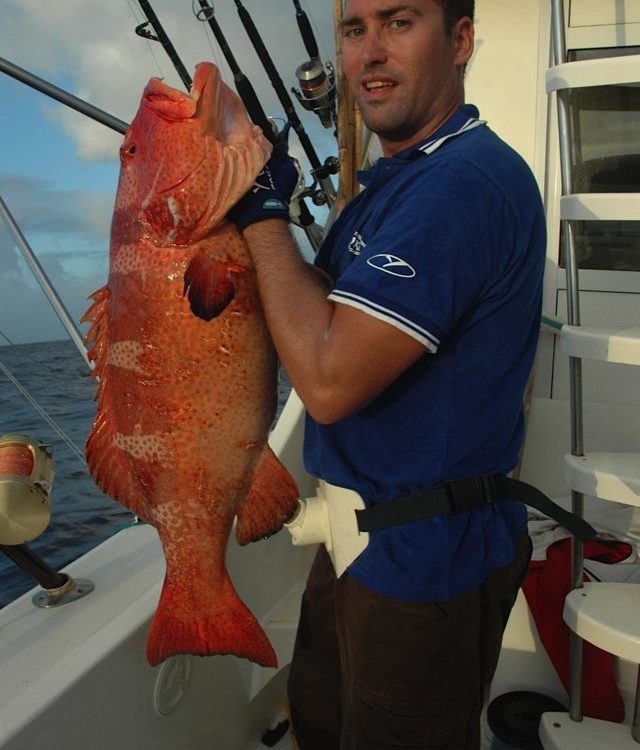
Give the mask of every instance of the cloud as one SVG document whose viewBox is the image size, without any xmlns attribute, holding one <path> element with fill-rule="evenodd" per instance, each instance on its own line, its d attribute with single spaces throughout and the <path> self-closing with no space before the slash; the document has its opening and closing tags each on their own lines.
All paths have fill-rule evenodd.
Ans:
<svg viewBox="0 0 640 750">
<path fill-rule="evenodd" d="M 42 126 L 13 130 L 23 141 L 4 145 L 0 174 L 0 193 L 76 321 L 86 307 L 86 297 L 106 280 L 110 221 L 116 189 L 105 190 L 106 179 L 87 167 L 89 163 L 113 160 L 123 136 L 39 94 L 37 113 L 47 120 Z M 3 57 L 128 123 L 134 117 L 142 91 L 151 76 L 161 76 L 178 89 L 184 87 L 161 45 L 136 36 L 133 29 L 145 19 L 136 0 L 116 0 L 100 3 L 91 11 L 84 0 L 44 3 L 40 0 L 1 0 L 0 46 Z M 0 223 L 0 329 L 18 341 L 36 341 L 65 335 L 5 227 Z M 293 4 L 244 0 L 288 90 L 297 83 L 293 72 L 308 57 L 299 34 Z M 208 25 L 195 19 L 188 1 L 153 0 L 154 9 L 191 75 L 197 62 L 210 59 L 220 67 L 227 81 L 231 80 L 228 67 Z M 267 114 L 282 119 L 283 110 L 239 20 L 234 3 L 213 3 L 217 17 L 239 64 L 253 84 Z M 315 30 L 323 59 L 335 59 L 331 0 L 302 0 Z M 32 138 L 38 138 L 38 154 L 47 144 L 47 129 L 59 134 L 55 144 L 73 142 L 73 150 L 54 162 L 61 173 L 50 174 L 34 159 L 22 159 L 19 150 L 32 155 Z M 323 128 L 315 116 L 295 106 L 321 161 L 337 152 L 332 132 Z M 294 133 L 290 138 L 292 154 L 301 160 L 309 182 L 309 163 Z M 86 176 L 86 185 L 78 188 L 78 182 Z"/>
<path fill-rule="evenodd" d="M 85 0 L 66 0 L 60 3 L 43 5 L 41 0 L 3 0 L 0 46 L 9 60 L 65 88 L 64 82 L 73 94 L 127 122 L 135 115 L 142 90 L 151 76 L 162 76 L 173 86 L 185 88 L 160 43 L 145 40 L 134 33 L 135 26 L 146 19 L 135 2 L 114 1 L 99 4 L 99 14 L 87 12 Z M 293 71 L 308 57 L 297 29 L 293 5 L 268 3 L 268 10 L 263 0 L 246 0 L 245 5 L 264 39 L 287 90 L 297 83 Z M 227 65 L 208 25 L 197 20 L 187 2 L 178 6 L 174 0 L 155 0 L 154 9 L 188 71 L 192 72 L 201 60 L 215 61 L 231 81 Z M 215 16 L 228 39 L 237 61 L 257 90 L 266 113 L 281 117 L 283 111 L 232 4 L 215 3 Z M 112 156 L 120 135 L 105 136 L 105 128 L 68 109 L 56 106 L 48 109 L 49 115 L 75 140 L 78 157 L 85 159 L 100 159 Z M 316 0 L 306 3 L 308 15 L 315 26 L 322 55 L 331 59 L 334 55 L 331 0 Z"/>
<path fill-rule="evenodd" d="M 0 249 L 4 261 L 0 284 L 1 313 L 0 318 L 0 332 L 16 343 L 61 339 L 67 337 L 64 329 L 48 300 L 27 269 L 26 264 L 15 248 L 7 247 L 6 229 L 0 227 Z M 90 293 L 105 283 L 107 271 L 107 254 L 92 253 L 92 260 L 79 274 L 73 263 L 69 263 L 70 258 L 61 257 L 55 253 L 38 253 L 38 259 L 76 326 L 82 314 L 88 306 L 87 299 Z M 90 261 L 85 255 L 84 260 Z"/>
<path fill-rule="evenodd" d="M 105 283 L 107 275 L 110 216 L 114 197 L 106 193 L 90 193 L 84 190 L 64 190 L 47 179 L 32 176 L 0 174 L 0 191 L 7 207 L 41 266 L 74 320 L 78 321 L 87 304 L 86 299 L 92 291 Z M 2 260 L 2 272 L 0 276 L 0 329 L 14 341 L 36 341 L 64 337 L 64 331 L 19 249 L 15 239 L 4 224 L 0 222 L 0 256 Z"/>
<path fill-rule="evenodd" d="M 81 189 L 65 189 L 47 178 L 30 175 L 9 174 L 0 172 L 0 191 L 6 204 L 14 219 L 28 240 L 31 233 L 40 235 L 78 237 L 88 240 L 93 244 L 108 241 L 108 233 L 113 205 L 113 196 L 105 192 L 92 193 Z"/>
</svg>

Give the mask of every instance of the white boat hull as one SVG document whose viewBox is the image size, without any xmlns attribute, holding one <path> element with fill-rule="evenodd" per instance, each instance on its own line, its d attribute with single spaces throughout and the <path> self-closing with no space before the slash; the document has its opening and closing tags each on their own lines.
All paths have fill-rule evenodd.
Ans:
<svg viewBox="0 0 640 750">
<path fill-rule="evenodd" d="M 164 577 L 165 565 L 161 545 L 154 527 L 142 524 L 125 529 L 64 569 L 71 577 L 92 580 L 96 589 L 82 599 L 55 608 L 39 609 L 32 604 L 32 591 L 6 606 L 0 614 L 0 749 L 5 750 L 42 750 L 63 747 L 67 750 L 101 750 L 153 748 L 157 750 L 240 750 L 260 747 L 260 737 L 285 717 L 285 670 L 290 660 L 304 582 L 314 549 L 294 547 L 285 532 L 242 548 L 230 539 L 226 563 L 237 591 L 262 624 L 276 651 L 280 669 L 267 669 L 235 656 L 175 656 L 156 668 L 147 663 L 145 652 L 148 626 L 155 610 Z M 299 438 L 301 406 L 293 396 L 270 442 L 297 478 L 302 492 L 307 492 L 311 480 L 289 453 L 290 440 Z"/>
</svg>

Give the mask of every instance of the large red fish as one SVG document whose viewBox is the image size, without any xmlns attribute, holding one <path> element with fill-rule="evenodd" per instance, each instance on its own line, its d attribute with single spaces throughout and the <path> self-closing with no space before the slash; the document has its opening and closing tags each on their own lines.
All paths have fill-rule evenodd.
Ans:
<svg viewBox="0 0 640 750">
<path fill-rule="evenodd" d="M 153 78 L 146 87 L 139 110 L 120 148 L 121 170 L 112 225 L 108 284 L 93 295 L 94 301 L 82 320 L 92 322 L 87 337 L 97 379 L 97 414 L 85 450 L 91 473 L 101 489 L 158 528 L 166 560 L 166 578 L 148 637 L 147 656 L 152 665 L 178 653 L 208 654 L 231 653 L 274 667 L 276 656 L 261 627 L 237 595 L 225 567 L 225 547 L 235 516 L 238 542 L 246 543 L 275 533 L 295 509 L 298 493 L 294 482 L 266 444 L 276 405 L 276 360 L 259 301 L 254 271 L 246 245 L 236 227 L 223 219 L 229 207 L 250 188 L 269 155 L 270 146 L 258 128 L 250 123 L 238 97 L 224 84 L 212 63 L 198 64 L 191 93 L 180 92 Z"/>
</svg>

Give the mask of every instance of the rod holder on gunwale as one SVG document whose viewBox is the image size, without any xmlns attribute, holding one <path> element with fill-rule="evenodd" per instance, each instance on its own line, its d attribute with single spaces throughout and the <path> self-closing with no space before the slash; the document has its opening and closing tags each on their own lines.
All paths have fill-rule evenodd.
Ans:
<svg viewBox="0 0 640 750">
<path fill-rule="evenodd" d="M 37 581 L 42 589 L 32 597 L 33 604 L 40 608 L 50 608 L 69 603 L 83 597 L 95 588 L 91 581 L 84 579 L 74 579 L 66 573 L 59 572 L 52 568 L 25 544 L 19 545 L 0 545 L 0 550 L 25 572 Z"/>
</svg>

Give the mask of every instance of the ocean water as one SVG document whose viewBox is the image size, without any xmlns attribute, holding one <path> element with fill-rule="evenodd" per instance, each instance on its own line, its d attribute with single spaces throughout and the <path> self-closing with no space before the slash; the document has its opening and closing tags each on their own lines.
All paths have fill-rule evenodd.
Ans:
<svg viewBox="0 0 640 750">
<path fill-rule="evenodd" d="M 40 537 L 28 543 L 28 547 L 53 568 L 59 569 L 96 546 L 134 521 L 133 514 L 100 491 L 89 474 L 83 459 L 84 446 L 95 412 L 95 382 L 79 352 L 69 340 L 0 347 L 0 430 L 0 436 L 10 432 L 26 433 L 36 440 L 51 445 L 54 450 L 55 477 L 51 494 L 52 516 L 48 527 Z M 0 550 L 0 608 L 38 584 Z M 56 424 L 57 429 L 47 422 L 4 372 L 5 367 Z M 291 386 L 282 372 L 278 408 L 283 406 Z M 77 452 L 69 445 L 68 440 L 76 446 Z"/>
</svg>

